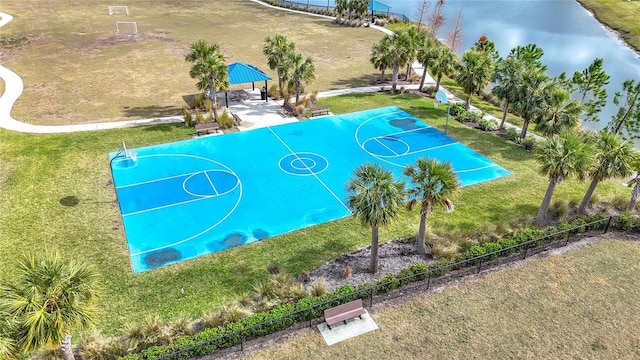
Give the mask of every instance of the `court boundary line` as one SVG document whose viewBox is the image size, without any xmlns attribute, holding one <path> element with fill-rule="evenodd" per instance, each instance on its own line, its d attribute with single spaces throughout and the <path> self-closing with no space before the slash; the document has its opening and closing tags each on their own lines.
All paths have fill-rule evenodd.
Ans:
<svg viewBox="0 0 640 360">
<path fill-rule="evenodd" d="M 131 250 L 131 244 L 127 238 L 128 247 L 129 247 L 130 258 L 133 263 L 133 258 L 156 251 L 168 248 L 187 242 L 198 237 L 214 228 L 227 219 L 232 214 L 233 214 L 239 205 L 243 195 L 243 188 L 241 178 L 226 165 L 215 160 L 196 155 L 176 153 L 178 154 L 159 154 L 145 155 L 137 158 L 160 156 L 158 157 L 169 156 L 179 156 L 204 160 L 218 165 L 222 167 L 227 171 L 235 176 L 238 180 L 232 191 L 238 188 L 240 193 L 236 202 L 227 214 L 209 227 L 187 238 L 168 244 L 154 248 L 133 253 Z M 149 268 L 143 268 L 137 272 L 141 272 L 152 269 Z M 195 200 L 204 200 L 204 198 L 194 199 Z M 212 196 L 205 199 L 210 199 Z M 125 237 L 126 235 L 126 229 L 125 231 Z"/>
<path fill-rule="evenodd" d="M 396 108 L 391 111 L 371 117 L 359 124 L 354 132 L 354 136 L 356 143 L 364 152 L 377 159 L 388 164 L 399 167 L 404 167 L 404 166 L 388 160 L 388 158 L 396 158 L 399 156 L 385 156 L 376 154 L 369 151 L 364 147 L 364 143 L 359 140 L 358 135 L 361 128 L 366 124 L 376 119 L 393 114 L 403 114 L 408 115 L 408 117 L 414 118 L 416 117 L 395 106 L 391 106 Z M 458 144 L 467 148 L 473 152 L 480 155 L 488 160 L 492 162 L 492 164 L 477 168 L 461 170 L 454 170 L 455 173 L 466 173 L 480 170 L 491 167 L 500 167 L 510 174 L 512 173 L 487 157 L 481 154 L 447 135 L 443 134 L 452 139 L 452 143 L 441 145 L 404 154 L 402 156 L 407 155 L 411 155 L 422 152 Z M 422 122 L 420 123 L 426 126 L 420 126 L 416 129 L 377 136 L 373 138 L 367 138 L 364 142 L 374 139 L 381 137 L 400 134 L 410 132 L 432 128 L 438 132 L 436 128 Z"/>
<path fill-rule="evenodd" d="M 315 173 L 309 168 L 311 175 L 315 177 L 321 185 L 327 189 L 339 203 L 351 213 L 351 211 L 349 208 L 319 177 L 316 173 Z M 270 132 L 279 140 L 283 145 L 287 149 L 304 164 L 299 157 L 279 136 L 275 133 L 271 127 L 267 127 Z M 329 164 L 327 159 L 327 169 L 329 166 Z"/>
</svg>

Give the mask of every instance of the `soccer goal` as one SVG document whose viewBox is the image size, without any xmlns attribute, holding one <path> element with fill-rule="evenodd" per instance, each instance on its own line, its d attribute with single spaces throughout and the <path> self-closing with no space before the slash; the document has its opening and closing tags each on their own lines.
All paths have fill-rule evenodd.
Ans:
<svg viewBox="0 0 640 360">
<path fill-rule="evenodd" d="M 129 15 L 129 13 L 128 6 L 108 6 L 109 15 L 120 14 L 124 14 Z"/>
<path fill-rule="evenodd" d="M 136 34 L 138 33 L 137 22 L 129 21 L 115 21 L 115 33 L 118 34 Z"/>
</svg>

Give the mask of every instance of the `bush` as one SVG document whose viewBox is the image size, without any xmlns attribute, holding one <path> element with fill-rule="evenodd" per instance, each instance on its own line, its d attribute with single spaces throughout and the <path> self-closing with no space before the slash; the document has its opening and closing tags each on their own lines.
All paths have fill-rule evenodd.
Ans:
<svg viewBox="0 0 640 360">
<path fill-rule="evenodd" d="M 311 286 L 310 291 L 311 296 L 316 297 L 324 295 L 327 291 L 327 285 L 325 281 L 321 279 L 313 282 Z"/>
<path fill-rule="evenodd" d="M 422 88 L 422 92 L 427 94 L 428 95 L 433 95 L 435 92 L 435 86 L 431 85 L 430 86 L 426 86 Z"/>
<path fill-rule="evenodd" d="M 182 110 L 184 119 L 185 126 L 187 127 L 191 127 L 193 122 L 193 119 L 190 111 L 188 107 L 185 105 Z"/>
<path fill-rule="evenodd" d="M 519 138 L 519 134 L 516 128 L 510 127 L 508 127 L 505 134 L 505 138 L 511 141 L 517 142 L 518 138 Z"/>
<path fill-rule="evenodd" d="M 227 129 L 232 128 L 235 124 L 233 117 L 229 114 L 227 110 L 225 109 L 218 117 L 217 121 L 222 129 Z"/>
<path fill-rule="evenodd" d="M 466 252 L 464 257 L 467 259 L 472 259 L 480 257 L 486 254 L 487 250 L 481 245 L 474 245 Z M 484 260 L 485 259 L 476 259 L 471 263 L 477 263 Z"/>
<path fill-rule="evenodd" d="M 268 93 L 269 97 L 270 97 L 275 100 L 279 100 L 280 99 L 279 86 L 275 84 L 272 84 L 269 88 Z"/>
<path fill-rule="evenodd" d="M 503 253 L 499 252 L 502 248 L 503 248 L 501 244 L 497 242 L 487 242 L 482 245 L 482 246 L 486 251 L 487 254 L 494 253 L 488 257 L 487 260 L 492 260 L 497 258 Z"/>
<path fill-rule="evenodd" d="M 481 114 L 473 111 L 462 111 L 458 116 L 458 121 L 463 122 L 469 122 L 476 123 L 480 120 L 481 116 Z"/>
<path fill-rule="evenodd" d="M 428 275 L 429 269 L 427 265 L 425 264 L 420 263 L 416 263 L 412 265 L 409 268 L 411 271 L 416 277 L 416 281 L 419 280 L 425 279 Z"/>
<path fill-rule="evenodd" d="M 409 268 L 404 268 L 398 273 L 397 278 L 399 282 L 399 286 L 402 286 L 413 281 L 415 281 L 412 270 Z"/>
<path fill-rule="evenodd" d="M 481 121 L 480 119 L 478 126 L 481 130 L 486 131 L 494 131 L 498 129 L 498 123 L 494 120 L 488 120 L 482 119 Z"/>
<path fill-rule="evenodd" d="M 537 143 L 537 141 L 532 137 L 526 137 L 526 138 L 522 140 L 522 144 L 525 150 L 529 152 L 533 152 L 535 150 Z"/>
<path fill-rule="evenodd" d="M 463 104 L 459 103 L 455 103 L 451 105 L 449 109 L 450 115 L 456 117 L 463 112 L 465 112 L 466 111 Z"/>
<path fill-rule="evenodd" d="M 391 274 L 389 274 L 381 278 L 377 283 L 377 289 L 382 292 L 385 293 L 389 292 L 394 289 L 398 287 L 399 283 L 399 282 L 395 275 Z"/>
<path fill-rule="evenodd" d="M 569 212 L 569 204 L 567 200 L 555 200 L 551 205 L 549 209 L 549 216 L 550 214 L 553 218 L 560 219 L 564 219 L 568 216 Z"/>
</svg>

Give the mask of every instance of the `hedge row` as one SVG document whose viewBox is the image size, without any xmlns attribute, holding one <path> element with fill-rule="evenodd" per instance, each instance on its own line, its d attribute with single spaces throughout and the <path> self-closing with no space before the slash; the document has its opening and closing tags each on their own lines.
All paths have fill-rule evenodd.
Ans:
<svg viewBox="0 0 640 360">
<path fill-rule="evenodd" d="M 138 354 L 133 354 L 120 359 L 130 360 L 173 359 L 182 359 L 210 354 L 217 349 L 238 345 L 245 340 L 269 334 L 286 328 L 298 322 L 321 318 L 324 310 L 359 298 L 365 299 L 379 293 L 385 293 L 411 282 L 423 280 L 429 276 L 440 276 L 452 270 L 488 261 L 520 251 L 570 237 L 576 234 L 599 229 L 604 229 L 609 221 L 607 217 L 600 215 L 578 219 L 570 223 L 562 223 L 557 226 L 544 229 L 527 229 L 516 234 L 512 237 L 473 246 L 467 251 L 451 259 L 440 258 L 431 269 L 425 264 L 418 263 L 402 270 L 396 275 L 391 274 L 387 275 L 375 283 L 365 283 L 355 286 L 345 285 L 329 293 L 316 297 L 309 297 L 298 300 L 295 304 L 281 305 L 268 311 L 254 314 L 237 322 L 220 327 L 206 329 L 194 336 L 179 338 L 167 347 L 156 346 L 149 348 Z M 640 219 L 631 216 L 621 215 L 611 221 L 610 227 L 622 230 L 640 231 Z"/>
</svg>

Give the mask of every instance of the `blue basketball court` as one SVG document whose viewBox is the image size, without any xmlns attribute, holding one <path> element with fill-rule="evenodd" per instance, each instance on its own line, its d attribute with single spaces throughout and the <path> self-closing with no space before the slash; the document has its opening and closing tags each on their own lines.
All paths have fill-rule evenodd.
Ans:
<svg viewBox="0 0 640 360">
<path fill-rule="evenodd" d="M 423 156 L 451 162 L 463 187 L 509 175 L 508 171 L 395 106 L 375 109 L 241 132 L 128 150 L 129 157 L 110 153 L 116 191 L 121 210 L 133 268 L 135 273 L 256 241 L 295 230 L 349 216 L 345 185 L 355 168 L 366 162 L 377 162 L 392 170 L 395 176 L 402 178 L 402 168 Z"/>
</svg>

